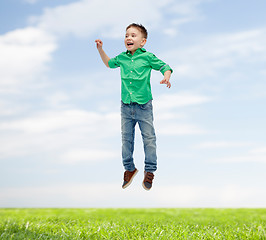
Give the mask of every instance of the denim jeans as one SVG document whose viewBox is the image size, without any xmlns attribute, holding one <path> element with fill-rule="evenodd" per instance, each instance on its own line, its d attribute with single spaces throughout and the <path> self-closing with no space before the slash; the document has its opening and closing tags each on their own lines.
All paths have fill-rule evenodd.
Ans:
<svg viewBox="0 0 266 240">
<path fill-rule="evenodd" d="M 138 123 L 142 135 L 145 157 L 145 172 L 155 172 L 157 168 L 156 142 L 156 137 L 154 128 L 153 123 L 153 113 L 152 100 L 151 100 L 145 104 L 139 104 L 135 103 L 125 104 L 121 101 L 121 120 L 122 142 L 122 157 L 123 163 L 125 170 L 129 171 L 133 171 L 135 168 L 133 157 L 134 146 L 135 130 L 136 123 Z"/>
</svg>

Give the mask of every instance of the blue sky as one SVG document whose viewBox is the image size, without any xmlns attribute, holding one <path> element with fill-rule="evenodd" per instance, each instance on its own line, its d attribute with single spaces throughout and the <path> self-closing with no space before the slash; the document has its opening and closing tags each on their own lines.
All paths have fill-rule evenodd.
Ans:
<svg viewBox="0 0 266 240">
<path fill-rule="evenodd" d="M 84 0 L 79 1 L 63 0 L 12 0 L 0 2 L 0 135 L 0 207 L 266 207 L 265 174 L 266 162 L 265 113 L 266 95 L 266 32 L 265 1 L 179 0 L 165 0 L 128 1 Z M 142 187 L 144 157 L 140 132 L 136 130 L 135 163 L 140 171 L 131 186 L 123 191 L 121 187 L 124 170 L 121 161 L 120 116 L 120 79 L 119 70 L 107 69 L 101 61 L 93 40 L 99 38 L 103 39 L 105 51 L 111 58 L 126 50 L 123 41 L 126 26 L 133 22 L 142 23 L 148 29 L 149 35 L 145 48 L 169 64 L 174 70 L 171 80 L 172 88 L 168 89 L 159 83 L 163 76 L 155 70 L 152 74 L 152 88 L 158 151 L 158 170 L 155 174 L 153 190 L 147 192 Z"/>
</svg>

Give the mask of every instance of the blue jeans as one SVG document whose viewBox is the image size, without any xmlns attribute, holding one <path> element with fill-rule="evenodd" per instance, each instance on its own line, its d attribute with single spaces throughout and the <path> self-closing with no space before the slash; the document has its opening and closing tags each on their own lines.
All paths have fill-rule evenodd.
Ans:
<svg viewBox="0 0 266 240">
<path fill-rule="evenodd" d="M 153 123 L 153 113 L 152 100 L 151 100 L 145 104 L 139 104 L 135 103 L 125 104 L 121 101 L 121 120 L 122 142 L 122 157 L 123 163 L 125 170 L 129 171 L 133 171 L 135 168 L 133 157 L 134 146 L 135 130 L 136 123 L 138 122 L 141 133 L 143 141 L 145 157 L 145 172 L 155 172 L 157 168 L 156 142 L 156 138 Z"/>
</svg>

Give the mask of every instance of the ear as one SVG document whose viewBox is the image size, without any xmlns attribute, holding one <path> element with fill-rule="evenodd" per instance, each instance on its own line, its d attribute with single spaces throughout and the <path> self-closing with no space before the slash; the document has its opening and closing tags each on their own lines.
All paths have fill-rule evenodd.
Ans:
<svg viewBox="0 0 266 240">
<path fill-rule="evenodd" d="M 147 40 L 146 38 L 143 38 L 141 42 L 141 45 L 142 47 L 146 44 Z"/>
</svg>

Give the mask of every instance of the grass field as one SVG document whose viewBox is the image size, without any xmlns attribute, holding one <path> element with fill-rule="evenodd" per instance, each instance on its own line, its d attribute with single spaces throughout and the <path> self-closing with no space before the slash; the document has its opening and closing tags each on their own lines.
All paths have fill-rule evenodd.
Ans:
<svg viewBox="0 0 266 240">
<path fill-rule="evenodd" d="M 0 209 L 0 239 L 95 239 L 168 239 L 166 240 L 175 239 L 266 239 L 266 209 L 169 209 L 164 209 Z"/>
</svg>

